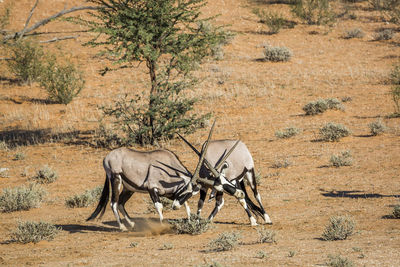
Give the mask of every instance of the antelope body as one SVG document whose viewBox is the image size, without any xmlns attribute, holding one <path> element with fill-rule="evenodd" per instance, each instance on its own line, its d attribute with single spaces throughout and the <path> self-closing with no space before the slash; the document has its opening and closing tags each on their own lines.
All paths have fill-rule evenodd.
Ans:
<svg viewBox="0 0 400 267">
<path fill-rule="evenodd" d="M 270 224 L 272 223 L 262 204 L 260 195 L 258 191 L 254 169 L 254 161 L 247 147 L 242 141 L 232 140 L 217 140 L 209 142 L 208 149 L 205 154 L 205 162 L 207 162 L 213 166 L 221 166 L 217 171 L 223 174 L 226 179 L 236 186 L 237 189 L 243 190 L 247 204 L 250 206 L 250 210 L 255 211 L 256 214 L 263 216 L 264 222 Z M 216 204 L 214 209 L 209 216 L 209 220 L 213 219 L 224 204 L 223 196 L 223 192 L 213 189 L 213 191 L 210 198 L 212 198 L 216 190 Z M 209 186 L 202 186 L 200 193 L 200 198 L 198 204 L 198 215 L 200 215 L 206 196 Z M 200 169 L 200 177 L 210 179 L 215 179 L 214 175 L 209 169 L 204 162 Z M 258 203 L 259 207 L 250 200 L 246 191 L 244 179 L 246 179 L 253 192 L 254 196 Z M 221 160 L 227 152 L 236 142 L 239 142 L 229 157 L 226 158 L 225 162 L 221 162 Z M 246 210 L 252 225 L 257 225 L 253 216 Z"/>
<path fill-rule="evenodd" d="M 134 192 L 148 192 L 154 204 L 162 222 L 163 218 L 162 211 L 162 205 L 158 196 L 163 196 L 175 200 L 173 206 L 174 210 L 184 203 L 189 219 L 190 217 L 190 209 L 186 201 L 193 193 L 197 193 L 199 189 L 191 183 L 192 175 L 181 162 L 175 154 L 167 150 L 158 150 L 147 152 L 136 151 L 126 148 L 120 148 L 112 151 L 104 158 L 103 164 L 106 174 L 106 179 L 101 198 L 97 207 L 93 213 L 87 220 L 95 219 L 101 211 L 100 219 L 104 213 L 109 197 L 109 184 L 111 184 L 112 191 L 111 202 L 111 207 L 120 229 L 125 231 L 126 227 L 121 222 L 118 209 L 125 218 L 130 227 L 134 228 L 134 223 L 127 213 L 124 206 Z"/>
</svg>

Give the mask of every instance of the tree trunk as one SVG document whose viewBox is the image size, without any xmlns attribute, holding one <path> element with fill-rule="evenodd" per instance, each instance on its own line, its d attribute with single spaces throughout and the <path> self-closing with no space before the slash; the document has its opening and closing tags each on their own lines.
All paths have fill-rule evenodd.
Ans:
<svg viewBox="0 0 400 267">
<path fill-rule="evenodd" d="M 154 98 L 158 93 L 157 79 L 156 72 L 156 62 L 149 60 L 148 59 L 147 64 L 149 68 L 149 72 L 151 84 L 151 88 L 149 98 L 149 110 L 153 110 L 154 100 Z M 155 126 L 154 125 L 154 115 L 151 113 L 149 113 L 148 124 L 151 130 L 149 133 L 149 137 L 151 145 L 154 145 L 155 140 L 154 139 Z"/>
</svg>

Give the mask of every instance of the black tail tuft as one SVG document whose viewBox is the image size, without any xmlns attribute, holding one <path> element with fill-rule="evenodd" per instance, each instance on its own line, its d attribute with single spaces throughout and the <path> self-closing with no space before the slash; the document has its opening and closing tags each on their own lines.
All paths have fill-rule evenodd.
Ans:
<svg viewBox="0 0 400 267">
<path fill-rule="evenodd" d="M 106 177 L 105 183 L 103 188 L 101 197 L 99 201 L 98 205 L 95 210 L 91 215 L 86 221 L 89 221 L 95 219 L 101 211 L 101 214 L 100 218 L 103 215 L 107 205 L 108 201 L 109 201 L 110 185 L 109 179 Z"/>
<path fill-rule="evenodd" d="M 247 205 L 249 209 L 256 217 L 261 216 L 263 216 L 263 212 L 261 208 L 259 207 L 250 199 L 245 187 L 244 180 L 243 178 L 238 185 L 240 189 L 244 192 L 245 196 L 245 200 Z"/>
</svg>

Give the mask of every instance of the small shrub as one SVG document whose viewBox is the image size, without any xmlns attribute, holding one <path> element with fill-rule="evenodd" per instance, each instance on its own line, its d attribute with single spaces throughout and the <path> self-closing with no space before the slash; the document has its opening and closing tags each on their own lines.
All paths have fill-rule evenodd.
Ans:
<svg viewBox="0 0 400 267">
<path fill-rule="evenodd" d="M 259 259 L 268 259 L 269 257 L 268 253 L 267 253 L 263 251 L 258 251 L 255 257 Z"/>
<path fill-rule="evenodd" d="M 322 239 L 326 241 L 343 240 L 347 239 L 347 237 L 351 236 L 354 232 L 355 223 L 353 219 L 347 216 L 334 216 L 330 218 L 330 222 L 329 223 L 326 227 L 322 235 Z"/>
<path fill-rule="evenodd" d="M 10 177 L 9 172 L 9 168 L 0 168 L 0 178 L 8 178 Z"/>
<path fill-rule="evenodd" d="M 302 20 L 308 24 L 312 25 L 313 24 L 321 25 L 322 24 L 330 24 L 336 20 L 336 15 L 333 11 L 330 5 L 329 0 L 298 0 L 292 9 L 292 13 L 293 13 Z"/>
<path fill-rule="evenodd" d="M 276 237 L 275 239 L 276 234 L 273 230 L 269 230 L 264 228 L 265 227 L 260 227 L 262 228 L 257 228 L 258 238 L 257 242 L 260 243 L 275 243 L 276 241 Z"/>
<path fill-rule="evenodd" d="M 323 141 L 338 141 L 340 138 L 345 137 L 350 135 L 350 131 L 344 125 L 332 123 L 330 123 L 332 122 L 328 123 L 320 129 L 320 134 L 322 142 Z"/>
<path fill-rule="evenodd" d="M 4 212 L 10 212 L 22 210 L 28 210 L 32 208 L 38 208 L 46 193 L 39 185 L 33 183 L 25 187 L 25 185 L 13 188 L 5 188 L 0 196 L 0 209 Z"/>
<path fill-rule="evenodd" d="M 351 166 L 353 162 L 351 153 L 349 152 L 351 151 L 345 151 L 338 155 L 332 155 L 330 159 L 330 162 L 332 166 L 336 167 L 347 166 Z"/>
<path fill-rule="evenodd" d="M 298 134 L 301 131 L 298 128 L 294 127 L 288 127 L 281 131 L 277 131 L 275 132 L 275 136 L 278 138 L 284 138 L 284 139 L 292 137 Z"/>
<path fill-rule="evenodd" d="M 342 255 L 328 255 L 328 259 L 326 263 L 327 266 L 336 267 L 353 267 L 354 265 L 352 261 L 346 258 L 341 256 Z"/>
<path fill-rule="evenodd" d="M 222 232 L 216 239 L 212 240 L 209 244 L 212 250 L 217 251 L 227 251 L 231 250 L 237 246 L 238 242 L 241 237 L 239 233 L 233 232 Z"/>
<path fill-rule="evenodd" d="M 98 202 L 99 199 L 102 191 L 102 187 L 100 186 L 94 189 L 90 190 L 87 190 L 83 193 L 79 195 L 76 195 L 72 197 L 66 199 L 65 204 L 67 207 L 74 208 L 87 207 L 92 204 Z"/>
<path fill-rule="evenodd" d="M 280 160 L 274 161 L 276 162 L 271 165 L 271 168 L 278 168 L 276 169 L 282 168 L 286 168 L 292 165 L 292 164 L 289 159 L 285 159 L 282 161 L 278 161 Z"/>
<path fill-rule="evenodd" d="M 253 13 L 258 16 L 259 20 L 259 22 L 268 26 L 270 34 L 274 34 L 278 33 L 281 29 L 287 25 L 287 23 L 286 19 L 282 17 L 282 15 L 277 13 L 271 12 L 267 12 L 267 11 L 256 8 L 257 9 L 253 9 Z"/>
<path fill-rule="evenodd" d="M 27 157 L 26 156 L 23 152 L 18 152 L 14 155 L 14 159 L 12 159 L 16 161 L 23 160 Z"/>
<path fill-rule="evenodd" d="M 394 103 L 395 111 L 393 115 L 391 116 L 396 117 L 400 117 L 400 85 L 398 86 L 394 86 L 391 90 L 392 99 Z"/>
<path fill-rule="evenodd" d="M 303 111 L 305 111 L 306 115 L 316 115 L 324 112 L 329 109 L 341 110 L 345 109 L 341 103 L 338 99 L 334 98 L 330 98 L 328 99 L 319 99 L 315 101 L 313 101 L 307 104 L 303 107 Z"/>
<path fill-rule="evenodd" d="M 169 243 L 167 243 L 163 244 L 163 246 L 159 249 L 162 250 L 170 250 L 174 248 L 173 244 Z"/>
<path fill-rule="evenodd" d="M 4 141 L 0 141 L 0 150 L 4 151 L 8 151 L 9 148 L 6 142 Z"/>
<path fill-rule="evenodd" d="M 58 233 L 61 229 L 52 224 L 42 221 L 38 222 L 28 221 L 24 222 L 20 221 L 18 224 L 17 228 L 13 233 L 12 231 L 11 237 L 12 241 L 20 243 L 29 243 L 31 242 L 36 243 L 42 240 L 53 240 Z"/>
<path fill-rule="evenodd" d="M 386 131 L 386 126 L 382 123 L 383 122 L 379 120 L 374 122 L 373 122 L 369 124 L 368 125 L 370 129 L 371 135 L 375 136 L 380 134 Z"/>
<path fill-rule="evenodd" d="M 393 30 L 389 29 L 384 29 L 384 30 L 377 32 L 374 36 L 374 40 L 378 41 L 385 40 L 391 40 L 393 38 L 394 34 Z"/>
<path fill-rule="evenodd" d="M 288 257 L 294 257 L 296 255 L 296 251 L 292 250 L 291 249 L 288 253 Z"/>
<path fill-rule="evenodd" d="M 400 205 L 395 205 L 393 209 L 393 213 L 392 211 L 394 218 L 400 219 Z"/>
<path fill-rule="evenodd" d="M 400 64 L 396 64 L 398 65 L 394 65 L 394 66 L 390 73 L 390 83 L 394 85 L 400 85 Z"/>
<path fill-rule="evenodd" d="M 10 49 L 11 59 L 7 61 L 8 67 L 11 72 L 20 80 L 25 83 L 31 83 L 38 80 L 41 75 L 43 68 L 44 52 L 42 47 L 32 42 L 25 40 L 21 40 L 11 44 Z"/>
<path fill-rule="evenodd" d="M 344 33 L 343 38 L 346 39 L 358 38 L 362 38 L 366 35 L 365 34 L 362 30 L 358 28 L 355 28 L 353 29 L 348 30 Z"/>
<path fill-rule="evenodd" d="M 131 242 L 129 246 L 130 248 L 134 248 L 138 246 L 140 244 L 137 242 Z"/>
<path fill-rule="evenodd" d="M 266 45 L 264 51 L 264 61 L 280 62 L 289 61 L 292 56 L 292 52 L 286 47 L 274 47 Z"/>
<path fill-rule="evenodd" d="M 37 183 L 44 184 L 48 184 L 53 182 L 57 180 L 58 176 L 58 174 L 52 169 L 49 166 L 45 165 L 41 168 L 41 169 L 37 171 L 36 175 L 31 179 L 35 180 Z"/>
<path fill-rule="evenodd" d="M 71 62 L 63 66 L 56 63 L 55 59 L 50 59 L 47 64 L 44 68 L 40 80 L 40 85 L 47 91 L 49 99 L 56 103 L 63 104 L 67 105 L 80 93 L 84 86 L 85 82 L 83 78 L 82 72 L 77 69 Z"/>
<path fill-rule="evenodd" d="M 168 221 L 172 224 L 172 228 L 179 234 L 185 234 L 198 235 L 205 232 L 212 227 L 212 225 L 211 221 L 202 218 L 194 214 L 191 214 L 191 219 L 189 220 L 185 218 L 173 220 Z"/>
</svg>

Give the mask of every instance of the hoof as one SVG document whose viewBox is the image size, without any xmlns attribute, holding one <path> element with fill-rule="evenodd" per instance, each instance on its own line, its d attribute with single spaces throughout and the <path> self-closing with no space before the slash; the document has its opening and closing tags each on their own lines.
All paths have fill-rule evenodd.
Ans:
<svg viewBox="0 0 400 267">
<path fill-rule="evenodd" d="M 119 228 L 119 229 L 121 232 L 125 232 L 129 230 L 124 226 L 126 225 L 121 225 Z"/>
<path fill-rule="evenodd" d="M 264 220 L 266 224 L 272 225 L 273 224 L 270 218 L 267 214 L 264 214 Z"/>
<path fill-rule="evenodd" d="M 258 225 L 255 218 L 254 217 L 250 217 L 250 222 L 251 226 L 257 226 Z"/>
</svg>

